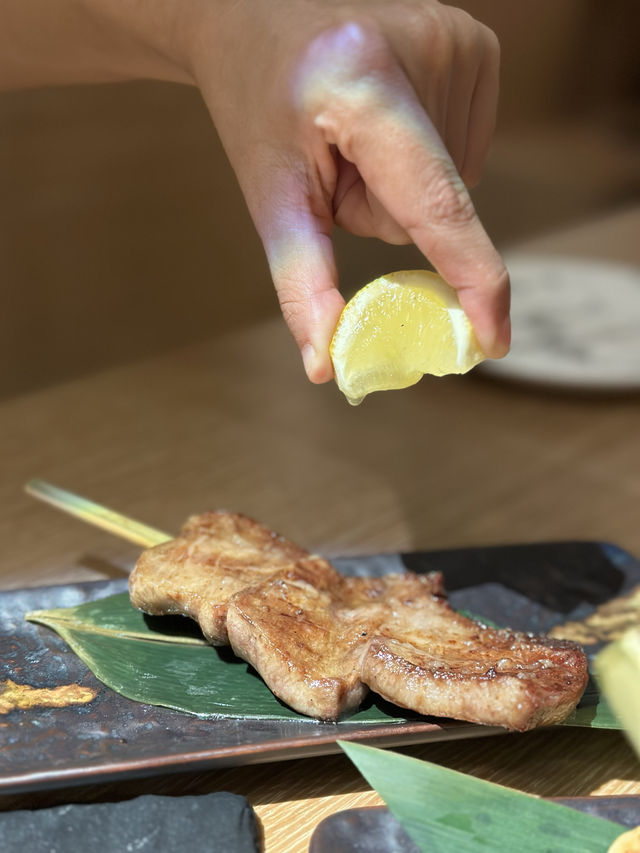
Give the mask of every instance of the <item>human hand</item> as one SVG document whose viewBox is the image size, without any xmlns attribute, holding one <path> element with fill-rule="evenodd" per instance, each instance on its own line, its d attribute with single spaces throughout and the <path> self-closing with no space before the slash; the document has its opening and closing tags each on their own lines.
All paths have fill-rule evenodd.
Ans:
<svg viewBox="0 0 640 853">
<path fill-rule="evenodd" d="M 432 0 L 256 0 L 250 5 L 234 0 L 228 4 L 207 4 L 199 23 L 191 70 L 203 93 L 265 248 L 285 320 L 300 348 L 308 376 L 314 382 L 327 381 L 333 374 L 327 347 L 344 303 L 338 289 L 331 234 L 335 223 L 360 236 L 374 236 L 391 243 L 414 242 L 445 279 L 456 288 L 486 356 L 504 356 L 509 344 L 509 284 L 506 269 L 477 217 L 466 189 L 478 181 L 492 136 L 497 105 L 499 48 L 494 34 L 465 13 Z"/>
<path fill-rule="evenodd" d="M 6 1 L 0 11 L 0 88 L 76 82 L 98 82 L 146 77 L 199 84 L 264 244 L 285 318 L 300 348 L 311 381 L 325 381 L 333 375 L 327 347 L 344 303 L 339 291 L 331 238 L 334 223 L 362 236 L 375 236 L 392 243 L 414 242 L 458 293 L 486 356 L 504 356 L 509 343 L 509 285 L 506 270 L 476 216 L 466 189 L 477 181 L 487 153 L 495 119 L 498 84 L 498 44 L 492 33 L 465 13 L 432 0 L 220 0 L 165 0 L 153 5 L 117 0 Z"/>
</svg>

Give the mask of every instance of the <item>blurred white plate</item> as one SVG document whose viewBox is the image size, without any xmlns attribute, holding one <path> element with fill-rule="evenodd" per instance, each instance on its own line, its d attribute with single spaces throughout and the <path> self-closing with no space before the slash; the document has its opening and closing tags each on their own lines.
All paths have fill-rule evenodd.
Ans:
<svg viewBox="0 0 640 853">
<path fill-rule="evenodd" d="M 640 269 L 606 262 L 558 256 L 514 255 L 506 258 L 512 281 L 512 349 L 503 360 L 486 360 L 479 368 L 494 377 L 590 390 L 640 390 Z"/>
</svg>

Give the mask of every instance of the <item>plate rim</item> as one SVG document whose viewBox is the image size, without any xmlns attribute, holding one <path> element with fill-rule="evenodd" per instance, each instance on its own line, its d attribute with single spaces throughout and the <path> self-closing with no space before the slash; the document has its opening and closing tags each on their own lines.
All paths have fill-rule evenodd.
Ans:
<svg viewBox="0 0 640 853">
<path fill-rule="evenodd" d="M 534 365 L 527 364 L 511 367 L 508 353 L 504 359 L 487 359 L 479 364 L 476 369 L 481 374 L 495 380 L 553 389 L 597 394 L 612 393 L 623 393 L 632 394 L 640 391 L 640 375 L 615 377 L 604 379 L 593 375 L 576 373 L 570 376 L 566 374 L 555 375 L 543 372 Z M 569 254 L 565 252 L 539 252 L 513 249 L 504 253 L 504 258 L 507 269 L 512 274 L 512 267 L 516 272 L 519 265 L 543 268 L 553 266 L 562 268 L 595 271 L 629 277 L 636 280 L 640 289 L 640 267 L 631 263 Z M 514 289 L 512 275 L 512 291 Z M 514 313 L 512 305 L 512 318 Z"/>
</svg>

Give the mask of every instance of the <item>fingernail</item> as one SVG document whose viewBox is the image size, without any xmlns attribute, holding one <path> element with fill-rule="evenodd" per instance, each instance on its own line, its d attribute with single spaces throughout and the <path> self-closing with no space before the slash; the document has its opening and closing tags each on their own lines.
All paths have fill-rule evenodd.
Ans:
<svg viewBox="0 0 640 853">
<path fill-rule="evenodd" d="M 313 381 L 313 376 L 316 366 L 317 355 L 314 347 L 309 343 L 304 345 L 301 351 L 302 358 L 305 370 L 309 379 Z"/>
<path fill-rule="evenodd" d="M 501 357 L 507 354 L 509 351 L 511 340 L 511 321 L 510 316 L 506 316 L 500 325 L 499 330 L 497 345 L 501 353 Z"/>
</svg>

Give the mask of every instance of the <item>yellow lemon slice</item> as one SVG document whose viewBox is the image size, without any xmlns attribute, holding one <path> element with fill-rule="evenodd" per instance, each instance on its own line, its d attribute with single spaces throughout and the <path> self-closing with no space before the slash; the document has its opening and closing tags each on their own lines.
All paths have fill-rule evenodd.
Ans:
<svg viewBox="0 0 640 853">
<path fill-rule="evenodd" d="M 638 853 L 640 850 L 640 826 L 628 831 L 619 836 L 608 849 L 608 853 Z"/>
<path fill-rule="evenodd" d="M 425 373 L 437 376 L 465 373 L 485 358 L 477 342 L 471 325 L 458 300 L 456 292 L 437 274 L 422 270 L 395 272 L 377 279 L 359 290 L 343 309 L 330 344 L 330 353 L 338 386 L 352 405 L 358 405 L 370 392 L 404 388 L 416 383 Z"/>
</svg>

